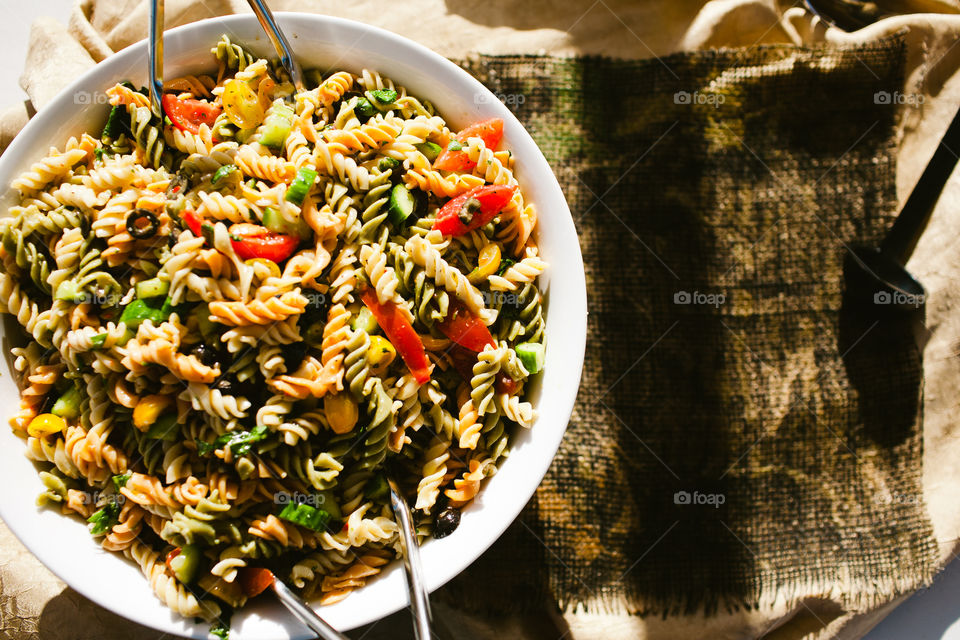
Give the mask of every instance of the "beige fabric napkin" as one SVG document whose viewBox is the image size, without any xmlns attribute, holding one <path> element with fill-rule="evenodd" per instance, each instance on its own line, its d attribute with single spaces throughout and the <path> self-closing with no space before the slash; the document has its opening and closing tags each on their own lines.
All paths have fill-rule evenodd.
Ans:
<svg viewBox="0 0 960 640">
<path fill-rule="evenodd" d="M 274 10 L 310 11 L 360 20 L 406 35 L 451 58 L 478 53 L 598 54 L 642 59 L 682 50 L 779 42 L 799 44 L 863 42 L 906 29 L 909 48 L 907 92 L 923 97 L 904 107 L 899 128 L 898 193 L 903 202 L 960 102 L 960 46 L 960 16 L 917 14 L 891 18 L 851 35 L 827 28 L 804 10 L 771 0 L 652 0 L 638 4 L 627 0 L 515 1 L 429 0 L 385 5 L 381 0 L 360 0 L 348 3 L 319 0 L 273 0 Z M 960 293 L 960 254 L 953 239 L 960 222 L 960 179 L 953 177 L 909 266 L 927 287 L 929 339 L 924 347 L 925 377 L 924 491 L 944 565 L 960 550 L 960 512 L 955 497 L 960 481 L 960 432 L 960 403 L 954 400 L 960 369 L 955 347 L 960 341 L 960 315 L 952 309 Z M 838 593 L 809 593 L 798 605 L 781 602 L 766 610 L 704 616 L 647 618 L 567 611 L 562 617 L 548 612 L 534 619 L 479 620 L 439 606 L 440 625 L 458 631 L 442 637 L 591 638 L 758 638 L 860 638 L 899 602 L 872 610 L 845 610 L 836 603 Z M 50 19 L 36 22 L 21 84 L 32 100 L 0 112 L 0 149 L 5 148 L 31 115 L 84 70 L 114 52 L 145 37 L 148 3 L 131 0 L 78 0 L 67 28 Z M 162 635 L 128 623 L 70 591 L 24 549 L 0 523 L 0 636 L 12 638 L 158 638 Z M 242 0 L 166 0 L 167 27 L 204 18 L 248 10 Z M 960 14 L 960 0 L 902 0 L 896 4 L 901 11 L 939 11 Z M 408 625 L 403 612 L 363 633 L 366 639 L 403 637 Z"/>
</svg>

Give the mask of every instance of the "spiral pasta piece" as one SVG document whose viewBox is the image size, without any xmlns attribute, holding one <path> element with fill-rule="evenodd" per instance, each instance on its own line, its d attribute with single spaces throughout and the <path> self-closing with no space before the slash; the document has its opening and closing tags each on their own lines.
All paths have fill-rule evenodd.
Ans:
<svg viewBox="0 0 960 640">
<path fill-rule="evenodd" d="M 289 317 L 303 313 L 309 302 L 297 289 L 266 300 L 253 300 L 249 302 L 239 302 L 217 301 L 210 303 L 211 320 L 223 324 L 233 326 L 241 326 L 255 324 L 264 325 L 281 321 Z"/>
</svg>

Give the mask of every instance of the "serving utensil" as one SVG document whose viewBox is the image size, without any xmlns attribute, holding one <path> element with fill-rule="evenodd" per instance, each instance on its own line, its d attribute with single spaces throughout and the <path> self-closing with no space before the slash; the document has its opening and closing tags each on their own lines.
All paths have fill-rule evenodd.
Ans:
<svg viewBox="0 0 960 640">
<path fill-rule="evenodd" d="M 306 90 L 302 69 L 292 54 L 292 50 L 286 37 L 277 24 L 271 10 L 263 0 L 248 0 L 248 3 L 274 47 L 282 65 L 289 75 L 294 86 L 298 92 Z"/>
<path fill-rule="evenodd" d="M 151 5 L 149 27 L 149 47 L 148 56 L 149 78 L 149 89 L 153 114 L 161 118 L 164 114 L 162 107 L 163 77 L 163 41 L 164 19 L 164 0 L 152 0 Z"/>
<path fill-rule="evenodd" d="M 310 607 L 302 601 L 281 581 L 267 568 L 248 567 L 241 570 L 238 575 L 238 580 L 243 591 L 248 598 L 255 597 L 267 589 L 271 589 L 283 605 L 302 623 L 324 640 L 350 640 L 331 626 Z"/>
<path fill-rule="evenodd" d="M 958 110 L 937 148 L 891 228 L 878 247 L 857 248 L 850 252 L 851 260 L 849 264 L 854 270 L 854 275 L 860 277 L 860 282 L 853 285 L 863 288 L 873 286 L 873 303 L 901 310 L 914 310 L 924 302 L 925 289 L 904 267 L 926 226 L 938 199 L 957 162 L 957 156 L 960 152 L 960 110 Z"/>
<path fill-rule="evenodd" d="M 419 546 L 415 536 L 412 516 L 408 504 L 402 496 L 396 483 L 392 478 L 387 477 L 391 505 L 399 525 L 404 548 L 403 563 L 406 575 L 414 621 L 415 640 L 431 640 L 431 631 L 432 613 L 429 601 L 429 596 L 422 573 L 422 565 L 419 553 Z"/>
</svg>

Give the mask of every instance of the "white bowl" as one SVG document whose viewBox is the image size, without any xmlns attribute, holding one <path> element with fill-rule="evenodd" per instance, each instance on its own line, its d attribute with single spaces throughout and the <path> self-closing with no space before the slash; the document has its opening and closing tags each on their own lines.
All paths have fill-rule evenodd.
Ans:
<svg viewBox="0 0 960 640">
<path fill-rule="evenodd" d="M 537 204 L 540 214 L 539 243 L 550 266 L 540 282 L 548 291 L 546 366 L 539 389 L 533 390 L 540 417 L 533 429 L 519 433 L 510 456 L 464 513 L 458 530 L 447 538 L 428 541 L 421 550 L 428 587 L 434 591 L 465 568 L 500 536 L 534 493 L 560 444 L 576 397 L 584 355 L 587 311 L 584 272 L 576 231 L 560 187 L 540 150 L 512 113 L 473 77 L 440 55 L 393 33 L 357 22 L 309 14 L 281 13 L 277 16 L 304 68 L 345 69 L 355 73 L 366 67 L 377 70 L 420 97 L 431 100 L 453 130 L 482 118 L 499 117 L 505 121 L 505 144 L 516 156 L 517 174 L 527 199 Z M 23 455 L 24 443 L 7 429 L 1 429 L 0 452 L 0 516 L 24 544 L 55 573 L 77 591 L 111 611 L 164 632 L 206 639 L 208 626 L 183 619 L 159 603 L 137 567 L 120 556 L 100 550 L 81 521 L 35 506 L 35 496 L 43 490 L 34 467 Z M 62 147 L 68 137 L 86 131 L 98 134 L 107 113 L 105 90 L 121 79 L 146 85 L 147 47 L 145 40 L 127 48 L 87 72 L 35 116 L 0 159 L 0 184 L 8 184 L 20 172 L 45 155 L 50 146 Z M 167 31 L 165 38 L 165 76 L 209 71 L 214 65 L 209 51 L 223 32 L 262 56 L 275 56 L 252 14 L 206 20 Z M 338 629 L 351 629 L 388 615 L 408 604 L 403 572 L 396 562 L 380 576 L 336 605 L 321 608 L 322 615 Z M 271 598 L 260 598 L 234 616 L 234 640 L 302 638 L 313 637 Z M 0 400 L 6 414 L 14 412 L 20 395 L 10 374 L 0 376 Z M 16 193 L 9 189 L 4 195 L 6 207 L 16 202 Z"/>
</svg>

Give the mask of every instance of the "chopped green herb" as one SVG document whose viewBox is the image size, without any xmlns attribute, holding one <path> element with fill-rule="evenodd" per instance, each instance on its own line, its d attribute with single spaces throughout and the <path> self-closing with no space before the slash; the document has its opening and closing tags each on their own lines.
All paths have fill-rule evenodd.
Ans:
<svg viewBox="0 0 960 640">
<path fill-rule="evenodd" d="M 91 534 L 96 536 L 103 535 L 119 522 L 120 504 L 115 501 L 110 501 L 100 509 L 92 514 L 87 520 L 94 525 L 90 530 Z"/>
<path fill-rule="evenodd" d="M 459 141 L 455 140 L 451 140 L 448 145 L 447 150 L 450 151 L 459 151 L 463 149 L 463 145 Z"/>
<path fill-rule="evenodd" d="M 113 475 L 112 478 L 114 485 L 118 491 L 126 485 L 132 475 L 132 471 L 128 471 L 124 473 L 119 475 Z"/>
<path fill-rule="evenodd" d="M 198 439 L 195 439 L 197 450 L 199 456 L 205 456 L 211 453 L 216 449 L 216 445 L 212 443 L 205 442 Z"/>
<path fill-rule="evenodd" d="M 102 137 L 112 139 L 116 139 L 123 133 L 129 133 L 129 126 L 127 123 L 127 115 L 126 108 L 122 105 L 114 105 L 110 111 L 104 128 L 102 133 Z"/>
<path fill-rule="evenodd" d="M 238 167 L 232 163 L 227 165 L 224 165 L 218 168 L 211 178 L 211 184 L 215 185 L 229 175 L 238 171 Z"/>
<path fill-rule="evenodd" d="M 384 157 L 379 160 L 377 167 L 380 171 L 384 171 L 391 170 L 395 169 L 400 166 L 400 161 L 394 158 L 390 157 Z"/>
<path fill-rule="evenodd" d="M 515 261 L 509 258 L 502 258 L 501 263 L 496 275 L 501 276 L 513 265 L 515 264 Z"/>
<path fill-rule="evenodd" d="M 229 640 L 230 634 L 230 623 L 233 611 L 229 606 L 222 606 L 221 614 L 216 622 L 213 623 L 210 629 L 210 634 L 222 640 Z"/>
<path fill-rule="evenodd" d="M 211 443 L 206 443 L 196 439 L 198 454 L 202 456 L 207 455 L 215 450 L 220 449 L 228 446 L 235 456 L 244 456 L 251 452 L 252 445 L 265 439 L 269 429 L 263 425 L 258 425 L 251 431 L 240 431 L 227 433 L 220 436 Z"/>
<path fill-rule="evenodd" d="M 371 92 L 376 101 L 382 104 L 388 104 L 392 103 L 397 99 L 398 95 L 396 91 L 391 89 L 379 89 Z"/>
<path fill-rule="evenodd" d="M 481 211 L 482 206 L 479 200 L 475 198 L 469 198 L 462 206 L 457 214 L 460 221 L 465 225 L 469 225 L 472 221 L 475 214 Z"/>
<path fill-rule="evenodd" d="M 90 342 L 93 347 L 102 347 L 104 344 L 108 334 L 107 333 L 103 333 L 91 337 Z"/>
</svg>

